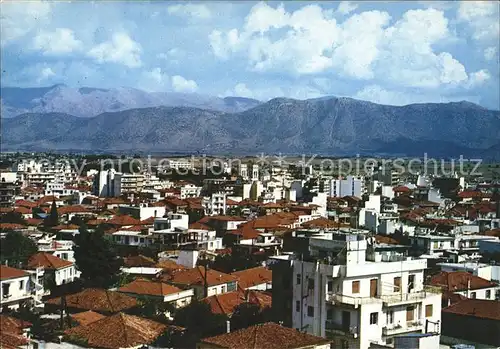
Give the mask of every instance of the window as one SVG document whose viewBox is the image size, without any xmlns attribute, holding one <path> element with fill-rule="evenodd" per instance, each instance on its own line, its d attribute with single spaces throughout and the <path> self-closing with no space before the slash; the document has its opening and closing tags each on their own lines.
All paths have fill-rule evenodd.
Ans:
<svg viewBox="0 0 500 349">
<path fill-rule="evenodd" d="M 327 290 L 328 292 L 332 292 L 333 290 L 333 281 L 328 281 L 327 286 Z"/>
<path fill-rule="evenodd" d="M 360 293 L 360 281 L 353 281 L 352 284 L 352 293 L 355 294 Z"/>
<path fill-rule="evenodd" d="M 332 320 L 333 318 L 333 309 L 329 308 L 331 309 L 327 309 L 327 320 Z"/>
<path fill-rule="evenodd" d="M 414 306 L 410 306 L 406 308 L 406 321 L 413 321 L 414 319 Z"/>
<path fill-rule="evenodd" d="M 299 285 L 301 284 L 301 274 L 296 274 L 296 284 Z"/>
<path fill-rule="evenodd" d="M 491 290 L 486 290 L 486 299 L 490 299 L 491 297 Z"/>
<path fill-rule="evenodd" d="M 225 286 L 221 286 L 221 293 L 224 293 L 225 291 Z"/>
<path fill-rule="evenodd" d="M 308 281 L 308 288 L 309 290 L 314 289 L 314 280 L 313 278 L 309 278 Z"/>
<path fill-rule="evenodd" d="M 401 284 L 401 277 L 395 277 L 394 280 L 394 290 L 392 291 L 397 292 L 401 291 L 400 290 Z"/>
<path fill-rule="evenodd" d="M 472 299 L 476 299 L 476 292 L 471 292 L 470 297 Z"/>
<path fill-rule="evenodd" d="M 372 313 L 370 313 L 370 323 L 371 325 L 379 323 L 378 322 L 378 313 L 376 312 Z"/>
<path fill-rule="evenodd" d="M 19 283 L 19 290 L 23 290 L 24 286 L 24 280 L 21 280 Z"/>
<path fill-rule="evenodd" d="M 394 321 L 394 311 L 390 310 L 387 314 L 387 322 L 388 324 L 392 324 Z"/>
<path fill-rule="evenodd" d="M 11 295 L 9 293 L 10 285 L 9 283 L 5 283 L 3 284 L 2 285 L 2 294 L 5 299 L 7 297 Z"/>
<path fill-rule="evenodd" d="M 314 307 L 310 306 L 308 306 L 307 311 L 307 315 L 310 317 L 314 317 Z"/>
<path fill-rule="evenodd" d="M 431 317 L 433 314 L 433 305 L 431 304 L 425 306 L 425 316 L 427 317 Z"/>
<path fill-rule="evenodd" d="M 300 301 L 296 301 L 295 308 L 296 308 L 296 312 L 299 312 L 300 310 Z"/>
</svg>

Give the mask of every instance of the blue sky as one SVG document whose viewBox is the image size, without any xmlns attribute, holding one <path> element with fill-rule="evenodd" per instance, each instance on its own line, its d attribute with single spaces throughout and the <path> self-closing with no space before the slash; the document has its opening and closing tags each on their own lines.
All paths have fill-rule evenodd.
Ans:
<svg viewBox="0 0 500 349">
<path fill-rule="evenodd" d="M 440 102 L 468 100 L 489 108 L 500 109 L 499 72 L 499 3 L 494 1 L 475 2 L 471 1 L 359 2 L 173 2 L 119 1 L 68 2 L 1 2 L 2 85 L 7 86 L 47 86 L 60 83 L 75 87 L 87 86 L 104 88 L 126 86 L 152 91 L 171 91 L 194 92 L 219 96 L 233 95 L 265 100 L 280 96 L 304 99 L 327 95 L 346 96 L 388 104 L 400 105 L 418 102 Z"/>
</svg>

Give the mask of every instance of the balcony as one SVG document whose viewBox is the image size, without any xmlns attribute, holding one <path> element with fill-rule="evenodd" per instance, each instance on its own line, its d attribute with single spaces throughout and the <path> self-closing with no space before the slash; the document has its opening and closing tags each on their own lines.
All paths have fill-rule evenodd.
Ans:
<svg viewBox="0 0 500 349">
<path fill-rule="evenodd" d="M 383 295 L 378 297 L 383 301 L 383 306 L 394 306 L 408 304 L 417 303 L 426 298 L 437 294 L 441 294 L 441 288 L 425 285 L 423 290 L 409 293 L 401 293 L 390 295 Z"/>
<path fill-rule="evenodd" d="M 359 333 L 358 328 L 357 326 L 346 326 L 336 323 L 335 322 L 331 320 L 327 320 L 325 323 L 325 329 L 333 334 L 340 335 L 349 336 L 347 337 L 357 338 Z"/>
<path fill-rule="evenodd" d="M 382 301 L 378 298 L 370 297 L 357 297 L 349 296 L 337 293 L 327 293 L 326 301 L 332 304 L 336 304 L 340 303 L 342 304 L 353 305 L 356 309 L 359 305 L 366 304 L 380 303 Z"/>
<path fill-rule="evenodd" d="M 383 327 L 382 330 L 384 336 L 389 336 L 398 335 L 403 333 L 421 331 L 424 329 L 424 321 L 420 319 L 416 320 L 410 321 L 400 324 L 389 324 Z"/>
</svg>

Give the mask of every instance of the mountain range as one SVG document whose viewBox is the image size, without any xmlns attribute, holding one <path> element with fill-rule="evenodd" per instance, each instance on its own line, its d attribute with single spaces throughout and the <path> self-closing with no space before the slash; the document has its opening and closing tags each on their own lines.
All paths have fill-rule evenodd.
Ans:
<svg viewBox="0 0 500 349">
<path fill-rule="evenodd" d="M 2 147 L 7 150 L 41 151 L 46 150 L 124 152 L 193 152 L 247 154 L 263 153 L 350 155 L 375 155 L 380 154 L 414 156 L 423 156 L 424 152 L 432 156 L 472 156 L 486 158 L 500 158 L 500 112 L 486 109 L 470 102 L 412 104 L 405 106 L 388 106 L 348 98 L 328 97 L 305 100 L 276 98 L 264 103 L 250 99 L 205 97 L 197 99 L 199 95 L 172 96 L 164 98 L 177 106 L 164 105 L 103 112 L 93 116 L 100 108 L 109 109 L 111 99 L 129 105 L 143 105 L 145 100 L 129 100 L 116 89 L 111 93 L 116 97 L 99 99 L 99 103 L 88 107 L 63 99 L 60 103 L 46 95 L 55 92 L 53 88 L 46 91 L 31 89 L 26 93 L 16 92 L 23 97 L 16 99 L 11 89 L 7 98 L 1 95 L 5 106 L 18 110 L 27 109 L 31 112 L 2 119 Z M 32 96 L 44 95 L 43 100 L 51 103 L 33 102 Z M 29 109 L 33 104 L 44 106 L 39 113 Z M 89 89 L 90 95 L 101 96 L 99 89 Z M 80 95 L 87 93 L 79 89 Z"/>
</svg>

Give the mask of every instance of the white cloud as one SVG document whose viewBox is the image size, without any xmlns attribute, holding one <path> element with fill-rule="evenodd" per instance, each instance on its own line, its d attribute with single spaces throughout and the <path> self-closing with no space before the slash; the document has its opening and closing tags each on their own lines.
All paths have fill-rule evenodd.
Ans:
<svg viewBox="0 0 500 349">
<path fill-rule="evenodd" d="M 100 63 L 107 62 L 122 64 L 130 68 L 136 68 L 142 66 L 141 57 L 141 53 L 142 49 L 140 44 L 131 39 L 129 35 L 123 32 L 113 34 L 111 41 L 104 42 L 94 47 L 88 52 L 88 56 L 93 58 Z"/>
<path fill-rule="evenodd" d="M 195 18 L 202 19 L 207 19 L 211 17 L 211 13 L 207 6 L 200 4 L 178 4 L 169 6 L 167 10 L 169 14 Z"/>
<path fill-rule="evenodd" d="M 193 80 L 189 80 L 184 78 L 184 77 L 177 75 L 176 75 L 172 77 L 172 88 L 177 92 L 195 92 L 198 88 L 198 87 L 197 83 Z"/>
<path fill-rule="evenodd" d="M 484 50 L 484 56 L 485 60 L 490 61 L 494 59 L 497 53 L 497 47 L 493 46 L 489 47 Z"/>
<path fill-rule="evenodd" d="M 44 67 L 40 72 L 39 76 L 37 80 L 38 83 L 45 81 L 56 75 L 56 73 L 49 67 Z"/>
<path fill-rule="evenodd" d="M 487 69 L 481 69 L 481 70 L 471 73 L 469 77 L 468 88 L 473 88 L 481 85 L 492 77 Z"/>
<path fill-rule="evenodd" d="M 457 17 L 459 21 L 467 22 L 473 32 L 473 38 L 477 40 L 494 40 L 498 42 L 500 33 L 499 12 L 499 5 L 498 1 L 461 1 L 457 11 Z"/>
<path fill-rule="evenodd" d="M 354 11 L 358 8 L 358 4 L 353 3 L 350 1 L 341 1 L 337 9 L 337 12 L 343 15 L 346 15 Z"/>
<path fill-rule="evenodd" d="M 467 73 L 464 66 L 448 52 L 435 52 L 435 45 L 450 39 L 449 23 L 443 11 L 432 8 L 408 11 L 391 26 L 391 17 L 387 12 L 375 11 L 367 11 L 352 15 L 340 24 L 318 5 L 307 5 L 293 12 L 287 12 L 282 4 L 272 8 L 268 3 L 261 2 L 253 7 L 246 18 L 241 31 L 235 28 L 225 32 L 215 30 L 208 36 L 214 54 L 221 59 L 227 59 L 233 55 L 248 61 L 249 69 L 258 72 L 280 72 L 287 71 L 293 75 L 316 74 L 330 71 L 342 76 L 365 80 L 380 79 L 402 86 L 435 88 L 442 85 L 459 85 L 467 82 Z"/>
<path fill-rule="evenodd" d="M 39 32 L 33 39 L 33 48 L 37 50 L 43 51 L 44 55 L 54 55 L 67 54 L 82 49 L 83 43 L 76 39 L 74 33 L 71 29 L 65 28 L 56 28 L 54 32 L 43 31 Z"/>
<path fill-rule="evenodd" d="M 380 104 L 401 106 L 416 103 L 439 103 L 456 102 L 466 100 L 476 103 L 479 103 L 480 98 L 476 96 L 445 96 L 437 94 L 429 94 L 414 92 L 405 92 L 385 89 L 378 85 L 368 85 L 356 93 L 353 98 L 364 100 Z"/>
<path fill-rule="evenodd" d="M 159 67 L 156 67 L 151 70 L 143 72 L 139 80 L 139 87 L 145 91 L 154 92 L 164 91 L 168 90 L 169 84 L 169 78 L 168 74 Z"/>
<path fill-rule="evenodd" d="M 2 46 L 6 45 L 24 36 L 37 27 L 45 23 L 48 19 L 54 4 L 47 1 L 33 1 L 25 2 L 3 1 L 0 4 L 0 11 L 2 14 L 0 18 L 1 30 L 1 42 Z"/>
</svg>

